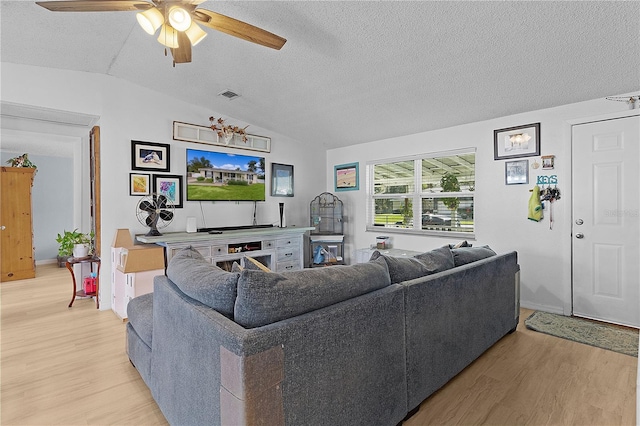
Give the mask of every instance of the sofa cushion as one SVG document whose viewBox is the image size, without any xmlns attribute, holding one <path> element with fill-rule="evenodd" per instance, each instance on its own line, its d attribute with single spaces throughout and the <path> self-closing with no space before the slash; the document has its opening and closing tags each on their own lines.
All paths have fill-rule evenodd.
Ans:
<svg viewBox="0 0 640 426">
<path fill-rule="evenodd" d="M 238 281 L 238 292 L 235 306 L 234 321 L 247 328 L 257 327 L 316 310 L 390 285 L 390 280 L 387 266 L 383 259 L 374 261 L 347 266 L 342 265 L 280 273 L 269 273 L 257 270 L 243 270 Z"/>
<path fill-rule="evenodd" d="M 153 293 L 148 293 L 134 298 L 127 304 L 127 309 L 128 321 L 143 342 L 151 349 L 152 343 L 153 308 Z"/>
<path fill-rule="evenodd" d="M 388 266 L 390 278 L 392 283 L 398 283 L 432 274 L 453 268 L 454 266 L 454 260 L 451 251 L 448 247 L 442 247 L 408 258 L 396 257 L 384 255 L 377 251 L 372 254 L 371 259 L 375 259 L 380 258 L 384 259 Z"/>
<path fill-rule="evenodd" d="M 235 272 L 240 273 L 244 269 L 238 262 L 234 261 L 231 268 L 231 272 Z"/>
<path fill-rule="evenodd" d="M 236 291 L 239 273 L 235 272 L 227 272 L 205 260 L 199 252 L 191 247 L 187 247 L 174 255 L 167 266 L 167 276 L 182 292 L 219 312 L 227 317 L 232 318 L 237 291 Z"/>
<path fill-rule="evenodd" d="M 454 259 L 455 267 L 459 266 L 493 256 L 497 255 L 492 249 L 485 245 L 480 247 L 463 247 L 451 250 Z"/>
</svg>

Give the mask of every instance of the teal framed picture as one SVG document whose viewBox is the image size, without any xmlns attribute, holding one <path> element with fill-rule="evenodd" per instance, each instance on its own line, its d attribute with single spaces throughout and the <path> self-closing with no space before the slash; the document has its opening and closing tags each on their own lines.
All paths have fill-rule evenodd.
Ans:
<svg viewBox="0 0 640 426">
<path fill-rule="evenodd" d="M 342 191 L 359 190 L 359 163 L 355 163 L 343 164 L 334 166 L 334 173 L 335 191 Z"/>
</svg>

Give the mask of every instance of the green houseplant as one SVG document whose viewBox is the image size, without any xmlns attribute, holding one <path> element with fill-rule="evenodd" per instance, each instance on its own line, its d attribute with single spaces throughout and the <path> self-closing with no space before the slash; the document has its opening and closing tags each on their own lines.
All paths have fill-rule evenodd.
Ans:
<svg viewBox="0 0 640 426">
<path fill-rule="evenodd" d="M 67 259 L 72 256 L 77 257 L 86 257 L 92 250 L 93 232 L 85 233 L 79 232 L 76 228 L 72 231 L 64 231 L 62 234 L 58 233 L 56 240 L 59 244 L 58 257 L 59 266 L 63 266 Z M 86 250 L 81 250 L 80 247 L 86 247 Z"/>
</svg>

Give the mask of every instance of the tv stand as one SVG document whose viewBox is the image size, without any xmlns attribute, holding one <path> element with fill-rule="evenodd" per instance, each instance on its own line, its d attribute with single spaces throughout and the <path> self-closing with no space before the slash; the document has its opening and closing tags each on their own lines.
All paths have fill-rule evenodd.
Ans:
<svg viewBox="0 0 640 426">
<path fill-rule="evenodd" d="M 191 246 L 199 252 L 210 262 L 225 269 L 229 268 L 234 261 L 239 262 L 245 255 L 255 258 L 272 270 L 276 272 L 291 270 L 298 270 L 304 268 L 303 243 L 303 235 L 308 231 L 314 230 L 314 227 L 288 227 L 284 228 L 274 227 L 269 225 L 239 229 L 216 231 L 221 233 L 211 234 L 207 232 L 188 233 L 184 232 L 166 233 L 161 236 L 136 235 L 136 240 L 143 243 L 155 243 L 165 248 L 165 257 L 167 264 L 176 253 L 184 248 Z"/>
</svg>

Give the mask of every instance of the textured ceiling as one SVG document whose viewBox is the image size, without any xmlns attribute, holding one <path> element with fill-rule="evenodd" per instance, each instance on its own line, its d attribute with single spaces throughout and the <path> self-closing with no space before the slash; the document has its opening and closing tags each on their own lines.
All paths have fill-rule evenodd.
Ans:
<svg viewBox="0 0 640 426">
<path fill-rule="evenodd" d="M 29 1 L 4 1 L 0 2 L 1 29 L 1 61 L 107 74 L 157 90 L 223 114 L 304 142 L 336 147 L 435 129 L 639 90 L 640 82 L 640 2 L 504 1 L 491 2 L 395 1 L 369 2 L 361 1 L 204 1 L 200 6 L 259 26 L 289 40 L 279 52 L 214 31 L 193 49 L 193 62 L 172 67 L 171 59 L 164 56 L 164 48 L 138 26 L 134 12 L 74 13 L 52 13 Z M 228 88 L 242 96 L 232 101 L 216 95 Z"/>
</svg>

